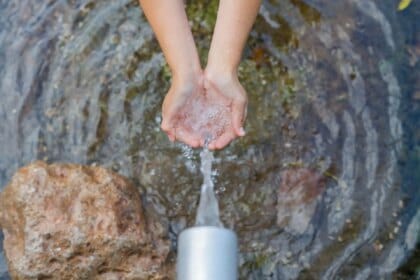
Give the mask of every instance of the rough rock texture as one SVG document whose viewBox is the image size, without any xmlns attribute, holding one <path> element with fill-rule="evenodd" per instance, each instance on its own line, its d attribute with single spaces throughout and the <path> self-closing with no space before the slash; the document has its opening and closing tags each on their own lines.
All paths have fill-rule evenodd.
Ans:
<svg viewBox="0 0 420 280">
<path fill-rule="evenodd" d="M 281 174 L 281 182 L 278 193 L 277 214 L 277 224 L 294 233 L 303 233 L 307 228 L 315 212 L 318 199 L 325 188 L 325 177 L 313 170 L 306 168 L 291 168 L 284 170 Z"/>
<path fill-rule="evenodd" d="M 13 279 L 167 279 L 167 271 L 165 261 L 169 252 L 169 245 L 160 224 L 148 222 L 144 215 L 139 194 L 136 188 L 121 176 L 100 167 L 90 167 L 68 164 L 58 164 L 48 165 L 42 162 L 36 162 L 19 170 L 0 196 L 0 221 L 4 234 L 4 246 L 10 273 Z"/>
</svg>

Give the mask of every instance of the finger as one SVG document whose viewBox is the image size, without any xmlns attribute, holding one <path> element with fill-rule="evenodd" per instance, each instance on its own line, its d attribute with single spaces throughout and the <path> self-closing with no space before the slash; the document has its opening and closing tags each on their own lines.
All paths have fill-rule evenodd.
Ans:
<svg viewBox="0 0 420 280">
<path fill-rule="evenodd" d="M 207 79 L 203 77 L 202 82 L 203 87 L 204 91 L 209 91 L 211 88 L 211 84 L 208 79 Z"/>
<path fill-rule="evenodd" d="M 172 131 L 173 136 L 175 134 L 174 129 L 175 125 L 174 120 L 176 120 L 176 117 L 178 112 L 176 106 L 172 106 L 169 104 L 173 104 L 172 95 L 171 96 L 169 92 L 166 96 L 162 105 L 162 116 L 161 129 L 167 133 Z"/>
<path fill-rule="evenodd" d="M 172 123 L 169 118 L 165 117 L 163 117 L 161 124 L 161 129 L 166 132 L 168 132 L 174 129 L 172 128 L 174 127 Z"/>
<path fill-rule="evenodd" d="M 244 113 L 242 121 L 242 126 L 244 123 L 244 122 L 246 119 L 247 118 L 248 106 L 246 105 L 248 105 L 246 102 L 244 109 Z"/>
<path fill-rule="evenodd" d="M 201 137 L 200 140 L 200 147 L 205 147 L 206 145 L 206 141 L 208 143 L 207 139 L 206 139 L 203 137 Z"/>
<path fill-rule="evenodd" d="M 205 81 L 203 72 L 201 72 L 201 73 L 198 80 L 198 86 L 200 90 L 204 90 L 205 86 Z"/>
<path fill-rule="evenodd" d="M 221 149 L 223 148 L 231 142 L 236 136 L 234 132 L 235 131 L 228 131 L 223 134 L 209 145 L 209 148 L 210 150 Z"/>
<path fill-rule="evenodd" d="M 167 133 L 167 135 L 170 141 L 173 142 L 176 140 L 175 135 L 174 135 L 171 133 Z"/>
<path fill-rule="evenodd" d="M 245 118 L 246 104 L 246 100 L 245 98 L 241 98 L 239 99 L 234 101 L 232 105 L 232 117 L 233 127 L 235 132 L 237 136 L 244 136 L 245 132 L 243 128 L 243 123 Z"/>
<path fill-rule="evenodd" d="M 176 129 L 176 139 L 194 148 L 196 148 L 200 146 L 201 141 L 199 137 L 197 137 L 191 133 L 182 128 L 178 128 L 180 129 Z"/>
<path fill-rule="evenodd" d="M 175 141 L 175 131 L 173 127 L 172 123 L 169 122 L 165 120 L 163 120 L 161 124 L 161 128 L 167 135 L 170 141 L 173 142 Z"/>
</svg>

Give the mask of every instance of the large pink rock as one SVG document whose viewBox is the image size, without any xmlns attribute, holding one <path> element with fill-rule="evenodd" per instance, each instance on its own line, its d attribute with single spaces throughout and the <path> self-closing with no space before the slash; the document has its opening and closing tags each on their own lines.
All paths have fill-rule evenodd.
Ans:
<svg viewBox="0 0 420 280">
<path fill-rule="evenodd" d="M 4 233 L 4 247 L 10 273 L 13 279 L 166 279 L 170 270 L 164 266 L 170 247 L 161 226 L 155 222 L 148 221 L 144 215 L 139 194 L 136 188 L 124 178 L 103 168 L 82 166 L 70 164 L 56 164 L 48 165 L 42 162 L 36 162 L 19 170 L 0 196 L 0 223 Z"/>
</svg>

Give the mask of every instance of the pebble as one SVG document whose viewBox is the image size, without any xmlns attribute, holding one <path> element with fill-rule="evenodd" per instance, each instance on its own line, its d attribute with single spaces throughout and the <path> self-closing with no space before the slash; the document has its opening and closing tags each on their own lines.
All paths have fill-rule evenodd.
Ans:
<svg viewBox="0 0 420 280">
<path fill-rule="evenodd" d="M 341 211 L 342 209 L 340 203 L 337 203 L 335 210 L 337 211 Z"/>
<path fill-rule="evenodd" d="M 294 269 L 300 268 L 298 267 L 300 266 L 296 263 L 294 263 L 290 266 Z"/>
<path fill-rule="evenodd" d="M 378 252 L 381 251 L 382 251 L 383 248 L 383 244 L 378 241 L 375 241 L 374 245 L 373 243 L 374 250 Z"/>
<path fill-rule="evenodd" d="M 398 206 L 400 207 L 398 208 L 403 208 L 404 207 L 404 203 L 403 200 L 399 200 Z"/>
<path fill-rule="evenodd" d="M 113 35 L 111 38 L 111 44 L 117 45 L 120 41 L 120 39 L 118 35 Z"/>
<path fill-rule="evenodd" d="M 285 257 L 284 257 L 280 259 L 282 260 L 281 261 L 283 265 L 285 265 L 291 262 L 290 261 L 290 260 Z"/>
<path fill-rule="evenodd" d="M 54 108 L 50 108 L 46 110 L 45 109 L 44 115 L 49 118 L 54 117 L 52 116 L 56 115 L 57 112 L 56 111 Z"/>
</svg>

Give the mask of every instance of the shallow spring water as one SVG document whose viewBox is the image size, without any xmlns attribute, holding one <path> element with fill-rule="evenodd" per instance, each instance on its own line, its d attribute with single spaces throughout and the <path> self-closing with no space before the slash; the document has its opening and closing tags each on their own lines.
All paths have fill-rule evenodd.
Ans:
<svg viewBox="0 0 420 280">
<path fill-rule="evenodd" d="M 240 279 L 347 279 L 414 278 L 418 269 L 420 218 L 420 195 L 418 191 L 420 156 L 418 73 L 419 68 L 418 51 L 420 39 L 415 25 L 419 16 L 419 3 L 415 0 L 404 12 L 397 12 L 395 1 L 264 0 L 244 54 L 239 76 L 249 95 L 248 119 L 246 125 L 247 136 L 214 155 L 215 190 L 220 206 L 220 218 L 224 225 L 237 231 L 240 242 Z M 36 159 L 101 165 L 111 168 L 135 181 L 145 196 L 148 207 L 154 208 L 168 228 L 174 241 L 181 230 L 194 224 L 201 181 L 198 152 L 170 143 L 159 129 L 161 101 L 170 82 L 165 62 L 151 31 L 135 1 L 74 1 L 0 1 L 0 2 L 0 185 L 4 186 L 18 168 Z M 198 47 L 204 58 L 210 39 L 217 1 L 190 1 L 187 6 Z M 4 257 L 0 266 L 4 278 L 8 278 Z"/>
</svg>

